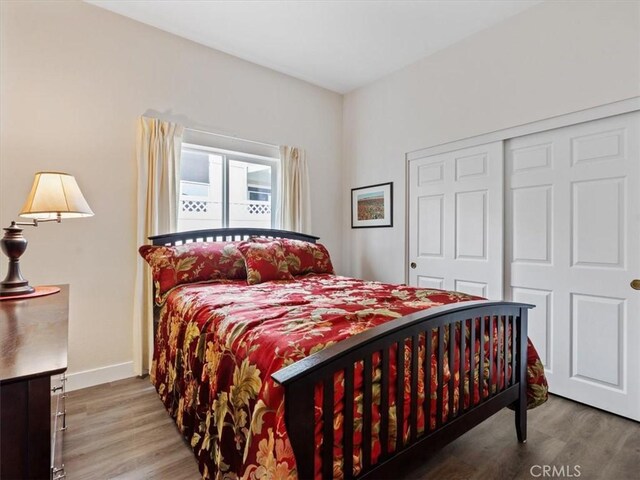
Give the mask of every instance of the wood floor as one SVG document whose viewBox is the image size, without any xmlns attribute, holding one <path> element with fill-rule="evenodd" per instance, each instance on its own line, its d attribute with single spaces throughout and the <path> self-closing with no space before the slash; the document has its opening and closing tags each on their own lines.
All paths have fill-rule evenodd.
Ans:
<svg viewBox="0 0 640 480">
<path fill-rule="evenodd" d="M 398 479 L 426 480 L 571 478 L 613 480 L 640 480 L 640 424 L 557 397 L 552 397 L 547 404 L 529 412 L 529 432 L 527 445 L 517 444 L 512 412 L 505 409 L 444 448 L 436 455 L 418 464 L 408 465 L 396 474 Z M 68 426 L 64 441 L 64 461 L 68 479 L 135 479 L 175 480 L 200 478 L 194 456 L 166 412 L 149 380 L 133 378 L 69 393 L 67 400 Z"/>
</svg>

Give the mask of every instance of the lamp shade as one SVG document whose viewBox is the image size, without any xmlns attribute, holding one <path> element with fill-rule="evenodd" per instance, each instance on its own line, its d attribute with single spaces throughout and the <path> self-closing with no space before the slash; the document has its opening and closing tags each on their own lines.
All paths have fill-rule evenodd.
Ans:
<svg viewBox="0 0 640 480">
<path fill-rule="evenodd" d="M 83 196 L 75 179 L 72 175 L 58 172 L 37 172 L 30 193 L 19 215 L 25 217 L 39 219 L 68 218 L 73 218 L 93 216 L 94 214 Z"/>
</svg>

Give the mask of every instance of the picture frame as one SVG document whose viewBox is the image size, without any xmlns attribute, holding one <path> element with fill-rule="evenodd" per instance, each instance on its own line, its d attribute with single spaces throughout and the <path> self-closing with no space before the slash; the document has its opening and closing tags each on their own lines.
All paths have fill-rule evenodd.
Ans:
<svg viewBox="0 0 640 480">
<path fill-rule="evenodd" d="M 384 183 L 351 189 L 351 228 L 368 228 L 389 227 L 393 227 L 393 182 Z"/>
</svg>

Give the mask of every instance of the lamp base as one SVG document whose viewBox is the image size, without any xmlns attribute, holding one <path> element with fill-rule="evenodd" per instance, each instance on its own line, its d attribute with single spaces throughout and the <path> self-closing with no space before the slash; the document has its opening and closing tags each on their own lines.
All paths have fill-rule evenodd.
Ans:
<svg viewBox="0 0 640 480">
<path fill-rule="evenodd" d="M 19 265 L 19 259 L 26 249 L 27 245 L 27 241 L 22 234 L 22 229 L 17 226 L 13 221 L 11 226 L 4 229 L 5 233 L 3 237 L 0 241 L 0 248 L 9 258 L 9 262 L 7 274 L 4 280 L 0 284 L 0 296 L 12 296 L 32 293 L 36 290 L 29 285 L 27 280 L 22 277 Z"/>
<path fill-rule="evenodd" d="M 9 286 L 4 284 L 5 282 L 0 283 L 0 297 L 9 296 L 16 296 L 30 294 L 35 292 L 35 288 L 29 286 L 27 281 L 25 279 L 24 285 L 18 286 Z"/>
</svg>

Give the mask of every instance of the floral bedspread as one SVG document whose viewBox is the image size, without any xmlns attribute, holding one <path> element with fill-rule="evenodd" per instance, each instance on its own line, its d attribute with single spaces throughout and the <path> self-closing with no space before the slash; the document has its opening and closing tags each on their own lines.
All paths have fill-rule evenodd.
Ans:
<svg viewBox="0 0 640 480">
<path fill-rule="evenodd" d="M 157 334 L 151 371 L 151 379 L 168 411 L 196 455 L 203 478 L 230 479 L 296 479 L 295 461 L 285 427 L 283 390 L 271 378 L 271 373 L 343 339 L 395 318 L 434 306 L 478 298 L 459 293 L 370 282 L 327 274 L 298 277 L 294 281 L 270 282 L 249 286 L 242 280 L 224 280 L 203 284 L 190 284 L 177 287 L 167 296 Z M 542 365 L 533 346 L 529 343 L 528 362 L 528 403 L 530 408 L 546 402 L 547 390 Z M 476 371 L 474 398 L 469 395 L 468 378 L 465 387 L 464 406 L 479 402 L 478 376 Z M 430 424 L 435 425 L 436 379 L 433 374 L 429 393 L 432 403 Z M 496 369 L 493 365 L 495 385 L 483 384 L 483 392 L 494 390 L 504 375 L 495 375 Z M 355 438 L 354 467 L 356 474 L 360 467 L 359 447 Z M 340 388 L 336 388 L 336 424 L 340 425 L 339 396 Z M 354 416 L 356 434 L 361 427 L 361 406 Z M 379 396 L 380 386 L 374 373 L 374 403 Z M 449 381 L 450 370 L 445 354 L 444 381 Z M 419 408 L 419 430 L 425 426 L 424 412 Z M 425 385 L 419 383 L 419 398 L 424 399 Z M 373 461 L 381 450 L 374 440 Z M 390 446 L 395 443 L 395 431 L 389 431 Z M 443 395 L 447 411 L 448 390 L 445 385 Z M 488 374 L 489 363 L 485 347 L 485 368 Z M 455 381 L 458 386 L 458 367 L 454 366 Z M 434 373 L 437 359 L 434 354 L 431 364 Z M 337 430 L 335 444 L 339 445 L 341 432 Z M 341 464 L 340 452 L 336 452 L 335 462 Z M 457 406 L 458 387 L 453 390 Z M 392 392 L 390 410 L 395 411 Z M 374 405 L 373 422 L 378 418 Z M 410 352 L 408 347 L 405 351 L 405 362 Z M 469 355 L 467 351 L 467 374 L 469 369 Z M 374 358 L 374 368 L 379 367 Z"/>
</svg>

